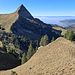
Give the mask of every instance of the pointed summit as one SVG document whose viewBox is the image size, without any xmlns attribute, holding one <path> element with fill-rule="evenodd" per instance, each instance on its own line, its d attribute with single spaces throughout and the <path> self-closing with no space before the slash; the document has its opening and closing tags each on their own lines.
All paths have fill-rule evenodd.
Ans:
<svg viewBox="0 0 75 75">
<path fill-rule="evenodd" d="M 22 9 L 26 9 L 27 10 L 24 6 L 25 5 L 21 4 L 18 9 L 18 10 Z"/>
<path fill-rule="evenodd" d="M 20 7 L 24 6 L 23 7 L 25 6 L 22 4 L 21 3 Z"/>
<path fill-rule="evenodd" d="M 29 12 L 24 6 L 22 3 L 18 9 L 17 8 L 17 13 L 22 16 L 30 19 L 33 19 L 33 17 Z"/>
</svg>

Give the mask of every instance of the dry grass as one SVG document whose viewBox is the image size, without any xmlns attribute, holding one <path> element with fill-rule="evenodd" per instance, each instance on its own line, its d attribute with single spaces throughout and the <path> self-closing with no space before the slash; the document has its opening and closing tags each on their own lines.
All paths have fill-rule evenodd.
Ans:
<svg viewBox="0 0 75 75">
<path fill-rule="evenodd" d="M 75 44 L 74 44 L 68 40 L 65 39 L 61 37 L 59 38 L 55 41 L 48 45 L 40 48 L 32 57 L 28 62 L 16 68 L 6 71 L 0 71 L 0 75 L 10 75 L 11 73 L 11 71 L 15 71 L 19 74 L 17 75 L 75 75 Z"/>
<path fill-rule="evenodd" d="M 64 35 L 67 30 L 60 27 L 53 27 L 53 29 L 62 31 L 61 35 Z"/>
<path fill-rule="evenodd" d="M 10 29 L 12 25 L 18 18 L 18 15 L 15 11 L 14 13 L 8 14 L 0 14 L 0 25 L 4 28 L 5 28 L 6 33 L 7 32 L 10 32 Z"/>
</svg>

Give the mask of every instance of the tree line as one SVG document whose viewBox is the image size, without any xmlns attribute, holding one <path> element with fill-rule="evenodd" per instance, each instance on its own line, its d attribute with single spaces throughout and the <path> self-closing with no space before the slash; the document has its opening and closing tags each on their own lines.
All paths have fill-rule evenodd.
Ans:
<svg viewBox="0 0 75 75">
<path fill-rule="evenodd" d="M 10 54 L 11 54 L 17 58 L 18 58 L 18 59 L 20 62 L 20 64 L 23 64 L 29 60 L 35 53 L 38 49 L 39 46 L 45 46 L 51 42 L 53 42 L 55 40 L 54 36 L 50 42 L 49 39 L 49 38 L 47 34 L 44 35 L 40 40 L 40 42 L 38 42 L 38 40 L 33 41 L 29 39 L 25 38 L 27 37 L 21 36 L 19 37 L 13 34 L 4 32 L 5 33 L 1 34 L 0 38 L 0 42 L 1 40 L 3 44 L 2 49 L 6 52 Z M 8 47 L 9 43 L 12 43 L 15 47 L 16 48 L 21 49 L 25 49 L 27 52 L 20 53 L 18 57 L 16 51 L 16 50 L 10 47 Z"/>
<path fill-rule="evenodd" d="M 66 39 L 71 41 L 75 41 L 75 33 L 71 30 L 67 30 L 65 34 L 64 33 L 64 38 L 66 38 Z"/>
</svg>

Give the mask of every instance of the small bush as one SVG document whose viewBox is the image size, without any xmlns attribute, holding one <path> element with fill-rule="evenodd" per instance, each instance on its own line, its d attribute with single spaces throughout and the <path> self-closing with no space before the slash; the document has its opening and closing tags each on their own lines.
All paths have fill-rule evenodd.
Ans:
<svg viewBox="0 0 75 75">
<path fill-rule="evenodd" d="M 1 30 L 1 25 L 0 28 Z"/>
<path fill-rule="evenodd" d="M 2 28 L 2 30 L 5 30 L 5 28 Z"/>
<path fill-rule="evenodd" d="M 16 71 L 13 71 L 12 70 L 11 75 L 17 75 Z"/>
</svg>

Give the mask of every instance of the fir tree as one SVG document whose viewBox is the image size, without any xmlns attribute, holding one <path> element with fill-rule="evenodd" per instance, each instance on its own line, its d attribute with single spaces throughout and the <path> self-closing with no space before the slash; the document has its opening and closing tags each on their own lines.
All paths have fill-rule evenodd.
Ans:
<svg viewBox="0 0 75 75">
<path fill-rule="evenodd" d="M 55 40 L 53 36 L 51 42 L 53 42 Z"/>
<path fill-rule="evenodd" d="M 31 43 L 30 42 L 29 48 L 27 54 L 27 60 L 29 60 L 33 54 L 33 48 Z"/>
<path fill-rule="evenodd" d="M 21 64 L 23 64 L 27 61 L 26 56 L 26 55 L 27 54 L 23 53 L 21 61 Z"/>
<path fill-rule="evenodd" d="M 7 48 L 3 43 L 2 49 L 7 52 Z"/>
<path fill-rule="evenodd" d="M 69 31 L 68 29 L 65 34 L 64 35 L 64 36 L 67 40 L 74 41 L 75 33 L 71 30 Z"/>
<path fill-rule="evenodd" d="M 35 50 L 36 52 L 38 49 L 38 47 L 36 47 Z"/>
<path fill-rule="evenodd" d="M 48 36 L 46 35 L 44 35 L 44 46 L 48 44 L 49 42 Z"/>
<path fill-rule="evenodd" d="M 44 42 L 43 44 L 44 38 L 42 37 L 40 42 L 40 46 L 44 46 Z"/>
<path fill-rule="evenodd" d="M 44 46 L 48 44 L 49 42 L 48 36 L 46 35 L 45 35 L 41 38 L 40 45 L 40 46 Z"/>
<path fill-rule="evenodd" d="M 67 40 L 73 41 L 74 33 L 71 29 L 69 32 L 69 37 L 68 35 L 69 39 Z"/>
<path fill-rule="evenodd" d="M 65 38 L 69 40 L 69 35 L 68 37 L 69 33 L 69 31 L 68 29 L 64 35 Z"/>
<path fill-rule="evenodd" d="M 12 56 L 13 54 L 16 58 L 16 53 L 14 49 L 12 49 Z"/>
</svg>

